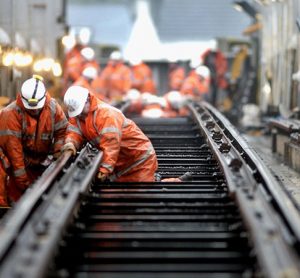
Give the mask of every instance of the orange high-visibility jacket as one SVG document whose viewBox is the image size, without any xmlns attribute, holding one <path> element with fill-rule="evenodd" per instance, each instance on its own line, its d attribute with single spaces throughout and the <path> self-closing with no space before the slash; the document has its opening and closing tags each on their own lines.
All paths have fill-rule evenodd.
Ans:
<svg viewBox="0 0 300 278">
<path fill-rule="evenodd" d="M 91 87 L 96 96 L 101 100 L 106 100 L 106 92 L 104 86 L 104 82 L 102 78 L 101 78 L 99 74 L 91 83 Z"/>
<path fill-rule="evenodd" d="M 134 88 L 140 91 L 141 92 L 147 92 L 154 93 L 156 92 L 156 88 L 155 83 L 152 76 L 152 72 L 149 66 L 144 63 L 140 63 L 140 64 L 132 66 L 131 69 L 131 74 L 132 88 Z"/>
<path fill-rule="evenodd" d="M 105 99 L 105 97 L 103 95 L 103 90 L 102 92 L 103 87 L 101 87 L 101 83 L 102 84 L 98 77 L 95 79 L 90 83 L 89 82 L 85 77 L 82 76 L 76 80 L 77 81 L 73 83 L 72 86 L 79 86 L 83 87 L 87 89 L 101 100 Z"/>
<path fill-rule="evenodd" d="M 45 104 L 38 119 L 27 114 L 22 102 L 19 93 L 16 100 L 2 110 L 0 117 L 0 147 L 8 160 L 10 165 L 10 182 L 14 183 L 14 189 L 11 185 L 8 189 L 11 199 L 16 200 L 33 180 L 28 173 L 31 167 L 39 166 L 47 158 L 48 154 L 59 152 L 64 143 L 64 137 L 68 122 L 62 109 L 56 101 L 47 93 Z"/>
<path fill-rule="evenodd" d="M 68 86 L 70 82 L 71 83 L 75 82 L 81 75 L 82 70 L 84 65 L 84 58 L 80 55 L 76 55 L 69 59 L 66 63 L 64 73 L 65 86 Z"/>
<path fill-rule="evenodd" d="M 131 87 L 131 73 L 129 67 L 128 67 L 122 63 L 118 63 L 114 67 L 110 62 L 103 70 L 100 76 L 102 76 L 101 77 L 103 81 L 103 85 L 106 91 L 106 95 L 109 99 L 113 100 L 122 97 Z"/>
<path fill-rule="evenodd" d="M 168 78 L 169 82 L 169 90 L 180 90 L 181 87 L 185 78 L 185 71 L 183 67 L 179 66 L 177 66 L 177 67 L 170 71 Z"/>
<path fill-rule="evenodd" d="M 220 50 L 212 51 L 211 49 L 207 49 L 201 56 L 204 65 L 205 65 L 210 69 L 211 73 L 211 78 L 216 81 L 217 86 L 220 88 L 225 89 L 228 85 L 226 80 L 225 75 L 227 71 L 227 62 L 226 58 Z"/>
<path fill-rule="evenodd" d="M 87 79 L 85 77 L 81 76 L 71 85 L 74 86 L 80 86 L 85 88 L 94 93 L 93 89 L 91 85 Z"/>
<path fill-rule="evenodd" d="M 187 95 L 193 97 L 201 97 L 209 91 L 209 80 L 202 79 L 196 74 L 195 70 L 192 70 L 184 81 L 180 91 L 183 95 Z"/>
<path fill-rule="evenodd" d="M 99 75 L 100 71 L 100 69 L 101 69 L 99 64 L 96 60 L 92 60 L 90 61 L 86 61 L 84 62 L 82 67 L 82 71 L 87 68 L 90 67 L 92 67 L 96 69 Z"/>
<path fill-rule="evenodd" d="M 154 149 L 150 141 L 136 125 L 134 122 L 126 118 L 121 111 L 97 99 L 94 95 L 90 94 L 90 111 L 84 121 L 81 121 L 77 118 L 70 118 L 66 136 L 66 142 L 72 142 L 79 149 L 83 142 L 87 141 L 103 152 L 103 158 L 100 166 L 99 171 L 105 174 L 109 175 L 111 181 L 154 181 L 154 174 L 157 168 L 157 161 Z M 123 179 L 123 176 L 130 176 L 130 180 Z"/>
</svg>

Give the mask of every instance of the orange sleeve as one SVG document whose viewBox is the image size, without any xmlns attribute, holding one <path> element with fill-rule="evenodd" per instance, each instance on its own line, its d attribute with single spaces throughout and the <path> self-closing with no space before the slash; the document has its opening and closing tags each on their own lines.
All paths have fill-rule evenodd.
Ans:
<svg viewBox="0 0 300 278">
<path fill-rule="evenodd" d="M 83 135 L 79 127 L 78 126 L 76 121 L 75 118 L 70 118 L 69 121 L 68 126 L 66 131 L 65 142 L 66 143 L 70 142 L 74 144 L 77 149 L 80 149 L 84 141 Z"/>
<path fill-rule="evenodd" d="M 129 68 L 125 67 L 124 68 L 120 76 L 122 80 L 122 86 L 121 91 L 125 93 L 130 89 L 132 84 L 131 77 L 131 72 Z"/>
<path fill-rule="evenodd" d="M 182 87 L 181 88 L 181 93 L 183 93 L 185 95 L 193 95 L 193 92 L 194 86 L 190 78 L 187 78 L 183 83 Z"/>
<path fill-rule="evenodd" d="M 26 171 L 23 153 L 22 138 L 22 134 L 21 119 L 18 119 L 15 112 L 7 113 L 2 113 L 1 122 L 6 123 L 1 131 L 2 136 L 3 136 L 2 140 L 4 143 L 4 148 L 8 159 L 11 165 L 12 174 L 17 185 L 21 190 L 25 190 L 29 185 L 29 180 Z"/>
<path fill-rule="evenodd" d="M 174 72 L 170 74 L 170 85 L 169 85 L 171 89 L 176 90 L 180 89 L 180 88 L 183 83 L 185 76 L 184 70 L 180 68 L 178 70 L 177 68 Z"/>
<path fill-rule="evenodd" d="M 63 111 L 61 107 L 57 102 L 56 105 L 56 111 L 54 129 L 54 153 L 59 152 L 64 143 L 66 133 L 67 125 L 68 127 L 68 122 L 64 112 Z"/>
<path fill-rule="evenodd" d="M 99 145 L 99 149 L 103 151 L 103 158 L 100 167 L 100 171 L 105 174 L 112 173 L 113 171 L 119 156 L 120 146 L 121 142 L 122 126 L 124 119 L 121 114 L 111 109 L 107 109 L 97 111 L 96 121 L 96 125 L 97 131 L 100 136 Z"/>
</svg>

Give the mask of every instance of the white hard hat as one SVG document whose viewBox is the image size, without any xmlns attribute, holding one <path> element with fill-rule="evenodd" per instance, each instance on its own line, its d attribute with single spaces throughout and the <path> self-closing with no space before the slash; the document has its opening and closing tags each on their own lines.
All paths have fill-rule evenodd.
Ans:
<svg viewBox="0 0 300 278">
<path fill-rule="evenodd" d="M 141 93 L 136 89 L 133 88 L 129 90 L 126 95 L 125 99 L 128 100 L 134 101 L 135 100 L 139 99 L 141 97 Z"/>
<path fill-rule="evenodd" d="M 97 74 L 97 69 L 94 67 L 87 67 L 83 70 L 82 75 L 85 77 L 90 79 L 94 79 L 96 78 L 98 73 Z"/>
<path fill-rule="evenodd" d="M 95 53 L 93 49 L 89 47 L 87 47 L 83 48 L 80 52 L 81 54 L 86 60 L 91 61 L 93 58 L 94 60 L 95 54 Z"/>
<path fill-rule="evenodd" d="M 34 110 L 43 108 L 46 98 L 46 90 L 44 85 L 42 81 L 43 79 L 42 77 L 37 75 L 33 75 L 33 77 L 29 79 L 24 82 L 21 88 L 21 97 L 23 104 L 26 109 L 29 109 Z"/>
<path fill-rule="evenodd" d="M 64 104 L 67 106 L 68 112 L 69 117 L 75 117 L 79 115 L 82 111 L 86 102 L 89 93 L 88 89 L 85 88 L 80 86 L 72 86 L 70 87 L 69 87 L 64 96 Z"/>
<path fill-rule="evenodd" d="M 183 100 L 183 98 L 180 92 L 178 91 L 170 91 L 170 92 L 166 94 L 167 101 L 168 101 L 173 108 L 178 109 L 182 106 L 184 98 Z"/>
<path fill-rule="evenodd" d="M 120 51 L 113 51 L 110 55 L 110 59 L 113 60 L 121 60 L 122 59 L 122 55 Z"/>
<path fill-rule="evenodd" d="M 210 75 L 210 71 L 208 67 L 204 66 L 200 66 L 198 67 L 197 67 L 195 71 L 196 71 L 197 74 L 205 78 L 209 77 Z"/>
<path fill-rule="evenodd" d="M 141 95 L 142 104 L 145 105 L 152 103 L 153 98 L 153 94 L 152 94 L 148 92 L 143 92 Z"/>
<path fill-rule="evenodd" d="M 141 97 L 142 99 L 142 103 L 143 105 L 160 104 L 160 99 L 159 97 L 148 92 L 144 92 Z"/>
</svg>

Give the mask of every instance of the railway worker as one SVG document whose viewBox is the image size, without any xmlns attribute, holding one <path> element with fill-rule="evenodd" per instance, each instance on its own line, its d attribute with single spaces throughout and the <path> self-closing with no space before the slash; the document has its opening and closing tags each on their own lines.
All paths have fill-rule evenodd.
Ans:
<svg viewBox="0 0 300 278">
<path fill-rule="evenodd" d="M 141 93 L 146 92 L 148 92 L 154 94 L 156 93 L 156 86 L 153 77 L 152 71 L 150 67 L 139 58 L 137 57 L 133 57 L 133 58 L 129 60 L 130 67 L 131 73 L 131 79 L 132 83 L 131 88 L 140 91 Z"/>
<path fill-rule="evenodd" d="M 78 53 L 74 54 L 75 55 L 67 59 L 66 60 L 64 64 L 64 73 L 63 77 L 64 87 L 64 93 L 68 87 L 72 84 L 79 78 L 80 78 L 82 71 L 84 62 L 84 58 L 79 51 Z"/>
<path fill-rule="evenodd" d="M 91 84 L 93 80 L 97 77 L 98 73 L 96 68 L 92 67 L 88 67 L 86 68 L 85 68 L 81 74 L 81 76 L 71 85 L 74 86 L 81 86 L 86 88 L 90 90 L 91 88 L 92 90 Z"/>
<path fill-rule="evenodd" d="M 178 91 L 174 90 L 167 93 L 163 96 L 165 100 L 166 105 L 165 106 L 165 113 L 166 117 L 184 117 L 189 115 L 188 110 L 184 107 L 186 103 L 186 100 L 184 96 Z"/>
<path fill-rule="evenodd" d="M 6 206 L 11 201 L 15 202 L 36 178 L 41 175 L 46 166 L 42 165 L 48 160 L 48 155 L 51 154 L 56 157 L 60 154 L 60 150 L 64 143 L 64 137 L 68 122 L 62 109 L 58 103 L 47 92 L 41 77 L 35 75 L 22 84 L 21 91 L 17 96 L 16 100 L 2 110 L 0 116 L 0 206 Z"/>
<path fill-rule="evenodd" d="M 150 141 L 136 125 L 134 122 L 126 118 L 121 111 L 103 102 L 97 98 L 85 88 L 78 86 L 72 86 L 67 91 L 64 97 L 64 102 L 68 109 L 69 118 L 69 125 L 66 134 L 65 144 L 61 151 L 70 151 L 75 155 L 77 150 L 80 149 L 84 142 L 89 142 L 103 152 L 103 158 L 97 176 L 99 180 L 103 181 L 107 180 L 119 182 L 150 182 L 155 181 L 154 175 L 158 165 L 156 155 L 153 147 Z"/>
<path fill-rule="evenodd" d="M 205 66 L 198 66 L 195 70 L 191 70 L 188 76 L 184 81 L 180 91 L 185 97 L 194 99 L 199 100 L 207 99 L 208 97 L 209 90 L 210 86 L 210 74 L 209 69 Z"/>
<path fill-rule="evenodd" d="M 184 67 L 180 65 L 178 61 L 174 61 L 169 64 L 168 80 L 168 86 L 170 91 L 175 90 L 180 90 L 181 87 L 185 78 L 185 71 Z"/>
<path fill-rule="evenodd" d="M 95 51 L 90 47 L 84 47 L 80 52 L 81 55 L 84 59 L 82 69 L 82 71 L 86 68 L 92 67 L 93 68 L 99 73 L 100 71 L 100 66 L 96 59 L 95 58 Z"/>
<path fill-rule="evenodd" d="M 219 96 L 218 95 L 220 90 L 223 91 L 227 89 L 228 83 L 225 77 L 226 72 L 228 67 L 226 58 L 222 52 L 218 49 L 215 47 L 210 48 L 212 49 L 208 49 L 201 55 L 200 59 L 203 63 L 203 65 L 207 67 L 210 71 L 210 101 L 212 105 L 216 106 L 218 101 Z"/>
<path fill-rule="evenodd" d="M 141 93 L 138 90 L 134 89 L 130 89 L 127 93 L 124 99 L 124 100 L 129 102 L 130 104 L 127 111 L 129 113 L 135 114 L 139 115 L 141 112 L 143 108 Z"/>
<path fill-rule="evenodd" d="M 121 100 L 126 94 L 131 87 L 132 83 L 131 78 L 131 72 L 128 66 L 124 64 L 122 55 L 119 51 L 115 51 L 111 53 L 109 61 L 107 65 L 101 73 L 100 78 L 102 79 L 104 90 L 103 95 L 109 99 L 112 102 Z"/>
<path fill-rule="evenodd" d="M 162 98 L 147 92 L 144 92 L 141 96 L 142 107 L 141 116 L 147 118 L 160 118 L 165 117 L 164 114 L 165 113 L 164 109 L 166 104 L 164 99 Z"/>
<path fill-rule="evenodd" d="M 95 94 L 98 98 L 102 100 L 106 100 L 105 96 L 103 94 L 103 83 L 100 77 L 99 73 L 96 68 L 91 66 L 92 67 L 87 67 L 83 70 L 81 76 L 71 85 L 74 86 L 79 86 L 87 88 L 90 91 Z"/>
</svg>

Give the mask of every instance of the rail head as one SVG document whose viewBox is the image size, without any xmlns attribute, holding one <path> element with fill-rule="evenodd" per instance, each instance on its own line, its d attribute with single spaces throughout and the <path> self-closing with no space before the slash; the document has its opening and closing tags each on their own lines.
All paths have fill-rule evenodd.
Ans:
<svg viewBox="0 0 300 278">
<path fill-rule="evenodd" d="M 294 277 L 300 277 L 299 256 L 300 228 L 300 218 L 299 213 L 287 194 L 259 157 L 238 132 L 234 126 L 219 112 L 208 103 L 189 103 L 188 106 L 201 131 L 207 137 L 207 142 L 211 147 L 214 154 L 224 172 L 230 192 L 238 204 L 246 222 L 245 223 L 249 230 L 258 256 L 262 263 L 262 267 L 267 277 L 278 277 L 278 273 L 282 274 L 293 273 Z"/>
</svg>

